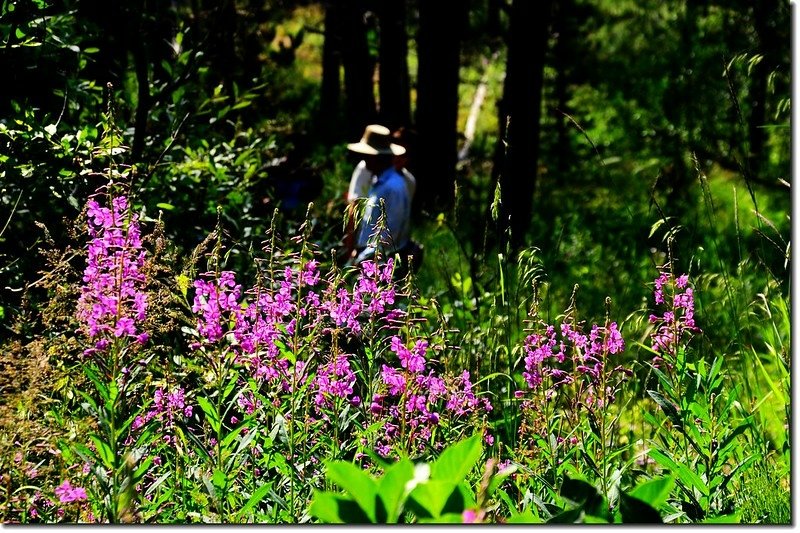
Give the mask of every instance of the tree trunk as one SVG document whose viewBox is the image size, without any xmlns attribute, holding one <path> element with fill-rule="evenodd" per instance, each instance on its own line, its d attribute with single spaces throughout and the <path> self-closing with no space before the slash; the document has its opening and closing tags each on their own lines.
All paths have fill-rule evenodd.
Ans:
<svg viewBox="0 0 800 533">
<path fill-rule="evenodd" d="M 499 178 L 501 186 L 501 205 L 500 229 L 503 234 L 510 228 L 512 249 L 517 250 L 522 246 L 528 229 L 532 212 L 533 195 L 536 187 L 542 95 L 543 74 L 547 44 L 551 4 L 550 0 L 536 3 L 525 0 L 514 0 L 511 13 L 511 33 L 509 47 L 504 99 L 509 118 L 508 129 L 508 145 L 502 173 Z M 507 118 L 500 116 L 501 125 Z"/>
<path fill-rule="evenodd" d="M 373 77 L 374 73 L 374 63 L 369 53 L 364 16 L 365 12 L 364 3 L 360 0 L 342 1 L 342 56 L 344 67 L 346 122 L 347 137 L 353 139 L 360 138 L 366 125 L 375 121 L 376 117 Z"/>
<path fill-rule="evenodd" d="M 500 16 L 501 0 L 487 0 L 487 21 L 486 23 L 487 33 L 492 36 L 498 36 L 501 32 Z"/>
<path fill-rule="evenodd" d="M 466 4 L 461 0 L 443 0 L 437 1 L 421 0 L 419 4 L 419 28 L 417 37 L 418 63 L 417 103 L 415 115 L 419 140 L 418 163 L 418 196 L 422 207 L 435 208 L 438 212 L 449 208 L 454 202 L 455 168 L 457 153 L 457 127 L 460 41 L 467 15 Z"/>
<path fill-rule="evenodd" d="M 320 123 L 324 138 L 330 142 L 338 142 L 342 140 L 337 137 L 336 133 L 340 131 L 340 113 L 341 81 L 340 76 L 342 37 L 340 2 L 333 0 L 329 0 L 325 5 L 324 39 L 322 63 L 322 77 L 320 99 Z"/>
<path fill-rule="evenodd" d="M 381 123 L 391 129 L 410 125 L 410 106 L 409 77 L 407 59 L 406 4 L 405 0 L 379 0 L 377 6 L 380 27 L 379 72 L 380 119 Z"/>
</svg>

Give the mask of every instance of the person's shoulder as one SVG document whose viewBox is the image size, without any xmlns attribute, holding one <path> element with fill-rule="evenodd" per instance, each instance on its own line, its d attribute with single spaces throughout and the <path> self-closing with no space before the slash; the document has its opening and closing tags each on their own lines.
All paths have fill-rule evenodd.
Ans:
<svg viewBox="0 0 800 533">
<path fill-rule="evenodd" d="M 404 174 L 400 171 L 399 171 L 395 168 L 391 168 L 389 171 L 390 175 L 389 177 L 390 179 L 395 181 L 400 180 L 404 180 Z"/>
</svg>

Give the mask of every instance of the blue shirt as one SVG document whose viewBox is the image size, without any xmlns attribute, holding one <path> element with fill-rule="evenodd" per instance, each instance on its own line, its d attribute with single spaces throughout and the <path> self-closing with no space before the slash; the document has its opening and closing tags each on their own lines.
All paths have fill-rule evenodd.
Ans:
<svg viewBox="0 0 800 533">
<path fill-rule="evenodd" d="M 409 242 L 410 226 L 410 200 L 407 187 L 404 178 L 398 173 L 394 167 L 388 167 L 373 183 L 368 194 L 364 215 L 357 236 L 356 247 L 365 249 L 359 256 L 359 260 L 374 254 L 376 248 L 380 246 L 385 253 L 390 254 L 404 247 Z M 383 208 L 385 212 L 385 228 L 378 234 L 378 220 L 381 214 L 381 200 L 383 200 Z"/>
</svg>

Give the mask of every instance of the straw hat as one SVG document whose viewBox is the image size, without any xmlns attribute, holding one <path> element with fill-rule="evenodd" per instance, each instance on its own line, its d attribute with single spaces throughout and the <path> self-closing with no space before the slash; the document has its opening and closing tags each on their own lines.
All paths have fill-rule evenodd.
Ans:
<svg viewBox="0 0 800 533">
<path fill-rule="evenodd" d="M 382 154 L 401 155 L 407 152 L 405 148 L 391 142 L 392 139 L 390 130 L 384 126 L 373 124 L 367 126 L 361 140 L 357 143 L 351 143 L 347 145 L 348 150 L 358 153 L 368 155 L 377 155 Z"/>
</svg>

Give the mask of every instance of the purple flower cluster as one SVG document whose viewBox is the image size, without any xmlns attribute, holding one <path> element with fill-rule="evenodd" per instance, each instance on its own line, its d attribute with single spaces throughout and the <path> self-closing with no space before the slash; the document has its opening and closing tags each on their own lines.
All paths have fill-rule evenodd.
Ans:
<svg viewBox="0 0 800 533">
<path fill-rule="evenodd" d="M 317 290 L 322 283 L 318 260 L 309 260 L 299 268 L 286 267 L 273 287 L 253 287 L 245 292 L 236 281 L 234 272 L 206 273 L 194 282 L 195 293 L 192 311 L 197 315 L 197 329 L 204 344 L 213 345 L 222 342 L 236 354 L 236 360 L 249 369 L 250 376 L 260 383 L 277 380 L 282 382 L 284 389 L 290 388 L 290 360 L 280 356 L 280 346 L 289 346 L 298 326 L 310 331 L 317 326 L 339 328 L 356 337 L 361 336 L 363 323 L 378 317 L 395 318 L 400 314 L 391 308 L 395 301 L 395 291 L 392 281 L 392 260 L 383 265 L 363 261 L 360 274 L 351 290 L 331 281 L 323 290 Z M 320 398 L 332 393 L 338 397 L 349 389 L 349 361 L 337 359 L 321 370 L 315 382 Z M 202 343 L 194 343 L 194 347 L 199 348 Z M 330 381 L 331 372 L 337 377 Z"/>
<path fill-rule="evenodd" d="M 525 355 L 523 377 L 528 390 L 516 390 L 515 397 L 523 399 L 520 409 L 527 414 L 518 430 L 522 439 L 532 438 L 532 442 L 553 435 L 558 445 L 576 445 L 580 439 L 574 433 L 584 419 L 585 411 L 593 418 L 604 415 L 601 411 L 613 402 L 621 384 L 634 373 L 620 364 L 612 363 L 612 356 L 622 353 L 626 346 L 617 322 L 608 322 L 604 325 L 592 324 L 588 329 L 569 315 L 562 323 L 553 325 L 541 324 L 538 330 L 525 338 L 522 348 Z M 555 430 L 550 422 L 554 416 L 566 422 Z"/>
<path fill-rule="evenodd" d="M 236 284 L 234 272 L 224 271 L 217 277 L 208 273 L 204 275 L 207 279 L 199 279 L 194 281 L 195 294 L 192 311 L 200 315 L 198 319 L 197 328 L 202 338 L 209 343 L 213 344 L 219 341 L 227 331 L 227 324 L 230 320 L 231 315 L 238 316 L 241 312 L 239 301 L 241 294 L 241 285 Z"/>
<path fill-rule="evenodd" d="M 696 325 L 694 318 L 694 293 L 692 287 L 688 287 L 688 275 L 684 274 L 676 278 L 671 273 L 663 271 L 655 281 L 654 299 L 657 305 L 662 305 L 668 309 L 660 316 L 651 313 L 648 321 L 656 326 L 651 336 L 652 342 L 652 349 L 660 355 L 654 358 L 657 365 L 663 360 L 664 356 L 674 357 L 679 347 L 688 341 L 692 333 L 702 331 Z"/>
<path fill-rule="evenodd" d="M 77 316 L 85 332 L 94 343 L 94 347 L 85 351 L 87 355 L 108 350 L 114 338 L 131 337 L 143 345 L 148 339 L 148 334 L 139 330 L 139 326 L 146 317 L 147 295 L 144 289 L 146 279 L 142 270 L 147 256 L 142 246 L 138 216 L 130 210 L 127 198 L 123 195 L 111 198 L 111 208 L 101 206 L 94 198 L 87 202 L 88 232 L 91 239 L 88 245 L 88 255 L 78 307 Z"/>
<path fill-rule="evenodd" d="M 361 320 L 366 317 L 373 318 L 387 312 L 392 312 L 391 307 L 395 303 L 396 293 L 392 280 L 393 264 L 393 258 L 383 265 L 370 261 L 360 263 L 361 272 L 352 291 L 342 288 L 330 287 L 329 294 L 322 306 L 336 327 L 345 327 L 352 334 L 357 336 L 361 334 L 362 328 Z M 396 311 L 392 316 L 397 316 Z"/>
<path fill-rule="evenodd" d="M 243 292 L 233 273 L 205 274 L 194 283 L 195 295 L 193 310 L 197 315 L 197 328 L 204 346 L 216 346 L 234 353 L 234 359 L 254 382 L 268 394 L 290 394 L 299 389 L 308 390 L 314 402 L 314 416 L 330 424 L 332 411 L 343 401 L 358 407 L 362 400 L 356 394 L 358 377 L 352 365 L 352 354 L 338 352 L 332 341 L 341 334 L 358 339 L 377 326 L 389 333 L 389 349 L 396 357 L 396 365 L 383 364 L 378 375 L 379 388 L 370 401 L 372 417 L 385 420 L 385 437 L 379 443 L 386 455 L 404 437 L 403 448 L 420 450 L 435 445 L 431 440 L 441 418 L 446 416 L 448 425 L 469 423 L 483 417 L 492 407 L 489 401 L 476 395 L 468 372 L 444 379 L 427 367 L 428 340 L 420 339 L 407 346 L 395 332 L 405 312 L 396 308 L 397 296 L 392 278 L 393 260 L 383 264 L 367 261 L 360 264 L 360 273 L 352 285 L 345 286 L 341 277 L 321 278 L 318 261 L 312 260 L 297 266 L 284 268 L 275 279 Z M 250 414 L 261 406 L 254 399 L 244 410 Z M 292 359 L 284 354 L 287 349 L 297 351 Z M 276 395 L 270 402 L 281 405 Z M 493 439 L 486 433 L 487 443 Z"/>
<path fill-rule="evenodd" d="M 176 418 L 180 420 L 191 417 L 193 413 L 193 407 L 187 404 L 185 396 L 185 390 L 181 387 L 176 387 L 170 392 L 162 388 L 156 389 L 153 398 L 153 403 L 151 409 L 142 416 L 137 416 L 132 424 L 132 429 L 137 430 L 153 419 L 159 420 L 167 428 L 172 427 L 175 423 Z"/>
<path fill-rule="evenodd" d="M 55 495 L 59 500 L 63 504 L 83 501 L 87 500 L 87 494 L 84 488 L 80 487 L 73 487 L 69 480 L 65 480 L 62 484 L 55 489 Z"/>
<path fill-rule="evenodd" d="M 384 421 L 384 434 L 378 441 L 376 447 L 381 456 L 389 456 L 393 448 L 422 451 L 431 446 L 438 449 L 444 442 L 432 442 L 433 431 L 445 419 L 451 426 L 461 420 L 467 421 L 484 417 L 493 407 L 486 398 L 476 397 L 468 370 L 455 377 L 440 377 L 432 370 L 427 369 L 426 358 L 428 342 L 424 340 L 417 340 L 410 350 L 397 336 L 391 338 L 391 351 L 397 355 L 400 368 L 382 364 L 379 392 L 373 395 L 370 411 L 373 416 Z M 485 439 L 490 445 L 494 439 L 486 432 Z"/>
<path fill-rule="evenodd" d="M 262 403 L 252 392 L 248 392 L 239 396 L 237 400 L 237 405 L 248 415 L 252 415 L 256 410 L 261 409 Z"/>
<path fill-rule="evenodd" d="M 593 323 L 588 335 L 569 321 L 560 325 L 560 340 L 554 326 L 546 324 L 544 334 L 534 333 L 526 337 L 523 347 L 525 353 L 523 377 L 531 390 L 538 390 L 542 385 L 545 378 L 550 378 L 550 390 L 553 391 L 563 386 L 569 385 L 582 376 L 586 376 L 591 384 L 599 384 L 604 370 L 608 355 L 618 354 L 624 350 L 625 344 L 615 321 L 603 327 Z M 568 360 L 567 353 L 572 364 L 572 372 L 567 371 L 562 365 Z"/>
<path fill-rule="evenodd" d="M 335 398 L 347 400 L 356 405 L 360 405 L 360 398 L 353 395 L 356 378 L 355 374 L 351 368 L 347 355 L 335 355 L 332 360 L 320 367 L 314 380 L 314 387 L 316 391 L 315 404 L 318 410 L 333 407 Z"/>
</svg>

